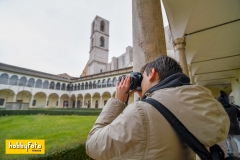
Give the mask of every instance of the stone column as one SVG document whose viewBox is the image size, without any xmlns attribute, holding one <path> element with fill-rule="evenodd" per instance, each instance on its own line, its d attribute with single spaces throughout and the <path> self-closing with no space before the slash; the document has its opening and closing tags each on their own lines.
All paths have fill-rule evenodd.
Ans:
<svg viewBox="0 0 240 160">
<path fill-rule="evenodd" d="M 59 97 L 58 100 L 58 106 L 57 106 L 59 109 L 61 97 Z"/>
<path fill-rule="evenodd" d="M 75 104 L 75 108 L 77 108 L 77 98 L 76 96 Z"/>
<path fill-rule="evenodd" d="M 33 98 L 34 100 L 34 95 L 32 95 L 29 103 L 30 103 L 29 108 L 32 108 Z"/>
<path fill-rule="evenodd" d="M 100 96 L 100 99 L 99 108 L 103 108 L 102 105 L 102 96 Z"/>
<path fill-rule="evenodd" d="M 48 100 L 48 96 L 46 96 L 45 108 L 49 107 L 48 106 L 47 104 Z"/>
<path fill-rule="evenodd" d="M 71 98 L 69 98 L 69 101 L 68 108 L 71 108 Z"/>
<path fill-rule="evenodd" d="M 84 103 L 85 99 L 83 96 L 82 108 L 83 107 L 84 109 L 85 105 L 85 101 Z"/>
<path fill-rule="evenodd" d="M 93 102 L 93 100 L 92 96 L 91 99 L 90 104 L 91 102 L 90 107 L 91 108 L 93 108 L 92 104 L 93 105 L 92 100 Z"/>
<path fill-rule="evenodd" d="M 174 40 L 173 43 L 174 48 L 176 53 L 177 53 L 179 57 L 180 65 L 182 67 L 183 73 L 187 75 L 188 77 L 189 75 L 189 74 L 187 62 L 185 51 L 185 49 L 186 43 L 184 38 L 178 38 Z"/>
<path fill-rule="evenodd" d="M 14 94 L 13 101 L 14 102 L 16 102 L 17 96 L 17 94 Z"/>
<path fill-rule="evenodd" d="M 165 38 L 163 22 L 161 9 L 161 5 L 159 0 L 132 0 L 132 10 L 133 32 L 133 70 L 136 71 L 140 71 L 141 67 L 146 63 L 152 60 L 161 55 L 167 55 Z"/>
</svg>

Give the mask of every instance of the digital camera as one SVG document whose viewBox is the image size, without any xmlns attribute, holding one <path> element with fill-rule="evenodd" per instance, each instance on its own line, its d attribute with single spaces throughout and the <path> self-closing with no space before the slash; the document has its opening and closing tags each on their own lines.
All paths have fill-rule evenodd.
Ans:
<svg viewBox="0 0 240 160">
<path fill-rule="evenodd" d="M 142 78 L 143 80 L 142 75 L 140 72 L 131 72 L 130 77 L 130 90 L 136 90 L 140 91 L 142 90 L 141 86 Z M 123 76 L 125 80 L 126 76 L 127 75 L 123 75 L 119 77 L 118 81 L 122 81 L 121 80 Z"/>
</svg>

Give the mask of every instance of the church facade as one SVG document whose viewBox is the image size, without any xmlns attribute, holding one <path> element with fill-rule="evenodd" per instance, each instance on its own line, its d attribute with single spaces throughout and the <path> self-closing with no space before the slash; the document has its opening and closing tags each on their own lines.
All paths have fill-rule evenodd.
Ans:
<svg viewBox="0 0 240 160">
<path fill-rule="evenodd" d="M 122 75 L 126 75 L 131 73 L 133 69 L 133 50 L 131 46 L 126 47 L 126 52 L 118 57 L 112 57 L 110 62 L 108 62 L 109 44 L 109 21 L 105 20 L 97 15 L 91 25 L 92 31 L 91 29 L 90 46 L 89 59 L 86 64 L 85 68 L 84 68 L 80 77 L 72 77 L 65 73 L 56 75 L 46 73 L 16 66 L 0 63 L 0 108 L 4 108 L 8 105 L 12 105 L 16 103 L 24 103 L 30 108 L 102 108 L 110 97 L 115 97 L 115 89 L 118 78 Z M 172 46 L 170 33 L 168 27 L 165 27 L 165 33 L 168 55 L 176 59 Z M 133 96 L 129 98 L 129 103 L 133 102 Z"/>
</svg>

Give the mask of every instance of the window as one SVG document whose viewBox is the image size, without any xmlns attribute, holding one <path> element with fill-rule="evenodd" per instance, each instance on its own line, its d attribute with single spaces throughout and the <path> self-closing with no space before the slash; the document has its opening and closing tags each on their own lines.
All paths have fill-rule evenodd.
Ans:
<svg viewBox="0 0 240 160">
<path fill-rule="evenodd" d="M 82 83 L 81 88 L 81 90 L 84 90 L 84 83 Z"/>
<path fill-rule="evenodd" d="M 49 83 L 46 79 L 43 84 L 43 88 L 46 89 L 48 89 L 49 85 Z"/>
<path fill-rule="evenodd" d="M 10 84 L 11 85 L 17 85 L 18 80 L 18 76 L 15 75 L 11 76 L 9 85 Z"/>
<path fill-rule="evenodd" d="M 99 79 L 98 84 L 98 88 L 101 88 L 101 81 Z"/>
<path fill-rule="evenodd" d="M 111 87 L 111 82 L 110 77 L 107 82 L 107 87 Z"/>
<path fill-rule="evenodd" d="M 27 79 L 25 78 L 27 77 L 21 77 L 19 82 L 19 86 L 26 86 Z"/>
<path fill-rule="evenodd" d="M 100 29 L 103 33 L 105 30 L 105 22 L 102 20 L 100 24 Z"/>
<path fill-rule="evenodd" d="M 91 45 L 91 49 L 93 46 L 94 42 L 94 38 L 92 38 Z"/>
<path fill-rule="evenodd" d="M 96 81 L 94 81 L 93 84 L 93 89 L 97 88 L 96 87 Z"/>
<path fill-rule="evenodd" d="M 32 106 L 36 106 L 36 100 L 33 100 L 32 105 Z"/>
<path fill-rule="evenodd" d="M 3 106 L 4 104 L 4 99 L 0 98 L 0 106 Z"/>
<path fill-rule="evenodd" d="M 27 87 L 28 86 L 29 87 L 33 87 L 34 86 L 35 80 L 32 78 L 31 77 L 28 81 Z"/>
<path fill-rule="evenodd" d="M 60 90 L 60 84 L 59 81 L 56 85 L 56 90 Z"/>
<path fill-rule="evenodd" d="M 68 84 L 67 87 L 67 91 L 70 91 L 71 87 L 70 89 L 70 84 Z"/>
<path fill-rule="evenodd" d="M 80 90 L 80 82 L 78 85 L 78 90 Z"/>
<path fill-rule="evenodd" d="M 87 91 L 88 87 L 88 82 L 86 82 L 85 84 L 85 88 Z"/>
<path fill-rule="evenodd" d="M 92 34 L 93 34 L 95 26 L 95 22 L 93 22 L 92 25 Z"/>
<path fill-rule="evenodd" d="M 0 84 L 8 84 L 8 74 L 5 73 L 1 75 L 0 78 Z"/>
<path fill-rule="evenodd" d="M 42 88 L 42 80 L 38 79 L 36 82 L 35 87 L 38 88 Z"/>
<path fill-rule="evenodd" d="M 56 101 L 56 106 L 58 106 L 58 101 Z"/>
<path fill-rule="evenodd" d="M 104 78 L 102 81 L 102 88 L 105 88 L 106 86 L 106 82 Z"/>
<path fill-rule="evenodd" d="M 100 73 L 102 73 L 102 69 L 100 69 Z"/>
<path fill-rule="evenodd" d="M 116 86 L 117 80 L 115 76 L 113 79 L 113 86 Z"/>
<path fill-rule="evenodd" d="M 90 82 L 89 85 L 89 89 L 92 89 L 92 82 Z"/>
<path fill-rule="evenodd" d="M 122 64 L 125 65 L 125 58 L 126 57 L 122 56 Z"/>
<path fill-rule="evenodd" d="M 51 81 L 49 89 L 54 89 L 55 84 L 56 83 L 52 82 Z"/>
<path fill-rule="evenodd" d="M 101 37 L 100 40 L 100 47 L 104 47 L 104 37 Z"/>
<path fill-rule="evenodd" d="M 62 90 L 66 90 L 66 86 L 65 83 L 63 83 L 61 89 Z"/>
</svg>

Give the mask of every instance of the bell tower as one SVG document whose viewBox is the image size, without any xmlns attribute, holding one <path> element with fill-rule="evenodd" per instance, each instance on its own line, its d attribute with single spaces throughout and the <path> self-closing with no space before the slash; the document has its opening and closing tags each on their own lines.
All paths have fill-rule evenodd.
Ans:
<svg viewBox="0 0 240 160">
<path fill-rule="evenodd" d="M 88 73 L 89 75 L 98 73 L 105 72 L 107 68 L 108 59 L 109 45 L 109 21 L 106 20 L 98 16 L 96 16 L 91 26 L 91 27 L 90 48 L 88 66 Z"/>
</svg>

